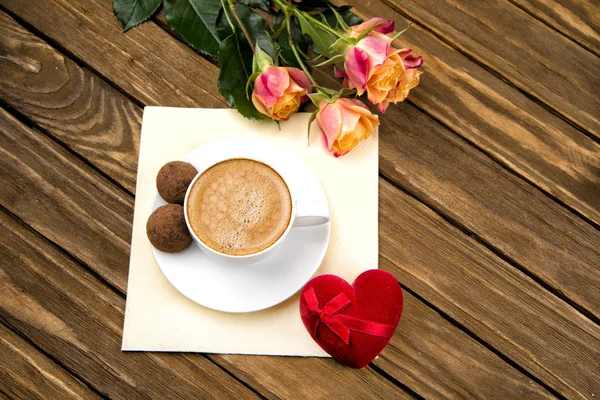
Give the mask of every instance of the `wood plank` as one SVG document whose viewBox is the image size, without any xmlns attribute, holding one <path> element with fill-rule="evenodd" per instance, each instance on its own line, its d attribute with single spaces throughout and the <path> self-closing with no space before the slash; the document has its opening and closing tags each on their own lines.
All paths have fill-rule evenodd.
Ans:
<svg viewBox="0 0 600 400">
<path fill-rule="evenodd" d="M 88 381 L 107 395 L 128 398 L 144 393 L 159 396 L 192 395 L 191 389 L 197 391 L 195 397 L 222 398 L 251 398 L 255 396 L 202 355 L 127 353 L 120 352 L 124 299 L 102 284 L 80 266 L 32 233 L 18 227 L 18 223 L 4 214 L 2 224 L 9 235 L 1 240 L 0 253 L 2 263 L 1 292 L 10 294 L 0 300 L 0 317 L 65 365 L 76 369 Z M 45 160 L 44 170 L 61 170 L 64 180 L 51 179 L 54 198 L 42 198 L 43 189 L 28 193 L 26 197 L 37 198 L 50 209 L 55 220 L 49 223 L 58 234 L 55 238 L 59 246 L 66 246 L 68 241 L 74 241 L 75 246 L 89 247 L 90 238 L 85 235 L 68 239 L 61 232 L 73 229 L 73 222 L 64 219 L 65 208 L 72 207 L 60 192 L 60 188 L 76 183 L 83 191 L 70 194 L 83 204 L 94 184 L 83 178 L 86 174 L 98 181 L 96 185 L 109 185 L 105 178 L 97 176 L 89 167 L 79 165 L 79 161 L 43 135 L 21 124 L 5 112 L 0 111 L 0 135 L 2 146 L 11 141 L 11 151 L 18 163 L 16 170 L 4 169 L 0 179 L 4 180 L 7 175 L 25 175 L 17 179 L 25 186 L 35 186 L 32 182 L 46 179 L 23 171 L 38 169 L 40 160 Z M 312 382 L 323 381 L 319 390 L 330 395 L 341 389 L 367 399 L 374 393 L 383 398 L 412 398 L 407 393 L 370 368 L 361 371 L 359 381 L 354 370 L 340 366 L 332 360 L 318 360 L 319 369 L 298 359 L 285 359 L 290 368 L 304 379 Z M 281 362 L 274 360 L 261 362 L 260 375 L 269 379 L 269 385 L 260 386 L 261 394 L 269 398 L 279 398 L 278 394 L 290 389 L 288 380 L 275 378 L 282 369 Z M 101 275 L 110 268 L 123 277 L 117 281 L 125 281 L 127 274 L 128 252 L 121 252 L 115 244 L 120 240 L 113 235 L 105 234 L 114 244 L 106 244 L 112 259 L 98 270 Z M 31 224 L 28 211 L 4 200 L 7 192 L 15 190 L 14 186 L 2 184 L 1 203 Z M 102 199 L 105 203 L 124 202 L 133 205 L 133 198 L 124 192 L 107 191 Z M 250 357 L 235 363 L 237 368 L 249 375 L 256 375 L 256 364 Z M 78 213 L 82 222 L 90 224 L 98 204 L 89 203 Z M 130 218 L 123 225 L 131 231 L 131 210 L 121 211 Z M 164 392 L 174 385 L 181 391 Z M 80 259 L 81 251 L 73 250 L 74 255 Z M 222 356 L 211 355 L 216 363 Z M 309 393 L 315 388 L 309 385 L 305 390 Z M 331 380 L 330 370 L 338 379 Z M 62 163 L 62 158 L 69 158 L 69 163 Z M 37 149 L 37 159 L 31 154 Z M 147 370 L 157 372 L 150 375 Z"/>
<path fill-rule="evenodd" d="M 391 358 L 398 364 L 403 363 L 406 376 L 415 382 L 415 390 L 427 396 L 448 395 L 454 393 L 480 393 L 485 397 L 490 397 L 494 392 L 508 396 L 526 392 L 532 397 L 548 397 L 548 393 L 537 385 L 531 385 L 528 379 L 516 371 L 490 352 L 433 312 L 426 313 L 426 306 L 418 303 L 412 296 L 407 296 L 407 301 L 411 301 L 416 313 L 407 329 L 411 344 L 407 348 L 406 353 L 408 361 L 404 361 L 405 345 L 395 338 L 392 344 L 397 349 Z M 275 397 L 284 397 L 288 390 L 298 390 L 288 377 L 297 375 L 294 371 L 315 370 L 314 376 L 307 372 L 298 375 L 298 379 L 305 379 L 308 375 L 313 382 L 319 382 L 319 391 L 330 394 L 340 385 L 339 381 L 331 381 L 329 372 L 339 376 L 347 376 L 351 382 L 357 377 L 346 369 L 330 361 L 321 360 L 310 363 L 301 359 L 284 358 L 279 360 L 267 357 L 256 359 L 252 357 L 234 356 L 211 356 L 216 362 L 221 363 L 229 370 L 239 371 L 240 376 L 254 387 L 274 391 Z M 435 347 L 456 355 L 454 359 L 447 359 L 445 353 L 441 353 L 439 361 L 424 368 L 419 361 L 419 352 L 428 345 L 420 340 L 435 344 Z M 86 186 L 90 184 L 83 179 L 78 179 L 79 169 L 64 165 L 46 169 L 61 169 L 65 177 L 63 181 L 53 180 L 53 185 L 58 188 L 72 184 L 71 178 L 80 182 Z M 57 233 L 58 244 L 62 246 L 66 243 L 60 234 L 63 226 L 59 219 L 64 207 L 68 207 L 59 195 L 53 202 L 50 198 L 45 201 L 57 211 L 56 220 L 51 223 Z M 435 373 L 436 369 L 442 371 L 450 370 L 450 364 L 454 367 L 460 366 L 462 371 L 469 370 L 476 366 L 481 373 L 479 381 L 459 380 L 459 373 L 442 375 Z M 369 392 L 382 385 L 380 377 L 372 372 L 359 374 L 362 381 L 361 388 L 365 385 L 367 391 L 362 397 L 369 397 Z M 23 146 L 40 149 L 40 158 L 51 160 L 57 159 L 44 153 L 51 151 L 61 152 L 55 145 L 53 150 L 47 150 L 51 146 L 30 146 L 24 138 L 16 136 L 10 140 Z M 111 251 L 113 259 L 109 264 L 125 276 L 128 255 Z M 89 209 L 80 214 L 84 222 L 96 213 L 94 204 L 90 204 Z M 23 150 L 15 146 L 11 150 L 22 163 L 30 158 L 22 156 Z M 40 136 L 39 141 L 49 142 L 42 136 L 28 131 L 21 134 L 30 137 Z M 88 241 L 83 238 L 74 242 L 75 247 L 86 246 Z M 18 213 L 27 223 L 32 224 L 32 218 L 23 213 Z M 270 374 L 255 376 L 256 368 L 262 371 L 271 370 Z M 282 381 L 279 386 L 272 387 L 274 376 Z M 33 168 L 21 163 L 17 171 Z M 504 380 L 486 379 L 496 377 L 499 372 Z M 350 388 L 355 393 L 360 393 L 360 388 Z M 328 374 L 323 374 L 323 368 L 327 368 Z M 330 382 L 332 386 L 328 386 L 325 382 Z M 126 225 L 131 230 L 131 223 Z M 487 385 L 480 385 L 484 380 Z M 397 378 L 405 378 L 402 374 Z M 35 192 L 29 195 L 35 197 Z M 437 330 L 430 327 L 437 326 Z M 308 387 L 304 390 L 312 390 Z"/>
<path fill-rule="evenodd" d="M 597 95 L 600 91 L 600 81 L 597 77 L 597 72 L 600 68 L 600 61 L 597 56 L 584 49 L 508 2 L 492 2 L 447 0 L 381 0 L 433 32 L 449 44 L 496 73 L 520 89 L 528 93 L 566 119 L 595 137 L 600 139 L 600 100 Z"/>
<path fill-rule="evenodd" d="M 596 266 L 600 265 L 600 232 L 526 183 L 517 179 L 491 159 L 470 147 L 465 147 L 463 141 L 407 103 L 400 107 L 406 118 L 390 120 L 380 126 L 380 169 L 384 175 L 414 194 L 420 199 L 452 220 L 466 231 L 476 236 L 562 295 L 579 305 L 595 318 L 600 318 L 600 298 L 597 294 L 600 287 L 600 271 Z"/>
<path fill-rule="evenodd" d="M 510 367 L 496 355 L 449 323 L 436 312 L 408 292 L 404 291 L 404 309 L 399 329 L 386 349 L 373 363 L 416 391 L 424 397 L 436 399 L 443 398 L 453 399 L 460 398 L 503 399 L 512 398 L 555 398 L 550 393 L 535 382 Z M 395 267 L 386 264 L 384 255 L 380 259 L 380 268 L 395 273 Z M 430 374 L 436 376 L 436 381 L 429 378 Z"/>
<path fill-rule="evenodd" d="M 146 397 L 151 394 L 158 397 L 181 398 L 203 397 L 218 398 L 256 398 L 257 396 L 204 357 L 198 356 L 183 357 L 179 354 L 121 353 L 120 342 L 124 301 L 87 272 L 40 238 L 34 239 L 32 234 L 2 212 L 2 225 L 8 229 L 9 234 L 3 235 L 0 250 L 3 258 L 1 286 L 4 294 L 0 302 L 0 315 L 10 326 L 14 327 L 66 366 L 76 371 L 104 395 L 114 398 L 135 398 Z"/>
<path fill-rule="evenodd" d="M 405 291 L 403 316 L 397 332 L 383 352 L 373 363 L 425 398 L 472 398 L 495 399 L 520 398 L 555 398 L 550 393 L 509 366 L 498 357 L 445 320 L 437 313 L 409 293 Z M 234 371 L 245 381 L 251 381 L 254 387 L 269 386 L 273 376 L 257 375 L 248 370 L 244 371 L 238 367 L 240 360 L 252 362 L 258 370 L 263 369 L 262 365 L 275 359 L 281 367 L 277 372 L 277 378 L 289 382 L 284 392 L 277 392 L 278 398 L 307 398 L 311 393 L 306 392 L 305 378 L 295 373 L 296 366 L 289 363 L 287 357 L 276 357 L 223 355 L 224 366 L 229 370 Z M 320 360 L 308 359 L 293 359 L 295 363 L 318 369 L 322 369 Z M 314 386 L 321 387 L 330 379 L 331 372 L 320 376 L 319 381 L 313 382 Z M 318 398 L 327 398 L 327 392 L 318 388 Z"/>
<path fill-rule="evenodd" d="M 426 59 L 425 71 L 419 87 L 411 92 L 409 101 L 436 118 L 500 163 L 551 195 L 557 198 L 600 226 L 600 176 L 597 172 L 600 168 L 600 145 L 505 82 L 490 73 L 460 53 L 444 44 L 429 32 L 418 26 L 413 26 L 394 44 L 399 48 L 406 47 L 413 48 L 417 54 L 424 54 Z M 398 26 L 404 26 L 405 22 L 403 16 L 381 2 L 370 2 L 368 8 L 359 0 L 349 0 L 357 13 L 367 19 L 377 15 L 382 15 L 395 20 Z M 405 118 L 400 110 L 390 106 L 384 120 Z"/>
<path fill-rule="evenodd" d="M 429 397 L 450 397 L 454 394 L 476 393 L 482 397 L 491 398 L 511 397 L 526 393 L 528 398 L 546 398 L 551 397 L 545 390 L 512 368 L 499 358 L 446 321 L 410 295 L 406 294 L 407 310 L 412 310 L 412 316 L 405 313 L 403 327 L 382 356 L 393 361 L 394 369 L 402 365 L 395 377 L 402 381 L 406 378 L 412 380 L 415 388 L 421 395 Z M 264 394 L 274 398 L 289 398 L 292 394 L 305 398 L 328 398 L 342 387 L 359 398 L 371 398 L 373 394 L 396 393 L 397 388 L 393 387 L 370 369 L 355 372 L 330 360 L 293 358 L 257 357 L 227 355 L 210 357 Z M 77 267 L 36 241 L 36 252 L 52 255 L 52 268 L 48 267 L 48 260 L 37 262 L 41 270 L 69 269 L 78 276 L 82 274 Z M 68 296 L 77 298 L 77 292 L 73 292 L 74 283 L 63 283 L 53 276 L 43 279 L 41 286 L 46 281 L 59 282 Z M 29 262 L 14 262 L 9 258 L 6 262 L 14 265 L 15 271 L 30 268 Z M 462 373 L 477 368 L 477 380 L 461 379 Z M 112 266 L 127 265 L 126 255 L 120 255 L 112 262 Z M 426 347 L 430 358 L 427 366 L 421 365 L 420 358 Z M 10 232 L 22 232 L 15 222 L 4 222 Z M 25 232 L 13 241 L 34 242 Z M 18 247 L 16 254 L 30 254 L 32 249 Z M 48 289 L 39 295 L 40 299 L 53 298 Z M 58 198 L 52 206 L 59 211 L 62 207 Z M 30 289 L 19 283 L 18 290 L 27 293 Z M 62 224 L 57 220 L 54 224 L 55 229 L 60 233 Z M 379 359 L 375 364 L 384 367 L 390 364 Z M 14 247 L 12 238 L 6 245 L 7 250 Z M 113 299 L 121 313 L 123 307 L 118 300 Z M 26 131 L 23 135 L 40 136 L 34 132 Z M 80 240 L 77 245 L 86 247 L 86 240 Z M 358 387 L 350 386 L 347 381 L 358 382 Z M 301 385 L 309 378 L 313 385 Z M 64 168 L 65 175 L 71 175 L 68 168 Z M 75 313 L 67 308 L 61 312 Z M 70 183 L 54 182 L 58 186 Z M 104 292 L 96 286 L 94 292 Z M 66 319 L 59 314 L 55 314 L 57 318 Z M 255 374 L 257 370 L 269 373 Z M 32 278 L 24 277 L 27 282 Z M 14 140 L 23 143 L 20 138 Z M 88 218 L 83 213 L 82 219 Z M 330 376 L 337 376 L 335 381 Z M 33 272 L 40 273 L 37 268 Z M 43 340 L 35 336 L 35 340 Z M 446 356 L 452 354 L 452 359 Z"/>
<path fill-rule="evenodd" d="M 207 62 L 198 56 L 194 68 L 181 68 L 180 61 L 185 59 L 196 53 L 186 45 L 173 41 L 171 37 L 154 24 L 144 24 L 123 34 L 112 12 L 112 4 L 103 0 L 58 0 L 49 2 L 44 0 L 29 1 L 26 8 L 21 0 L 1 0 L 0 4 L 23 18 L 45 34 L 56 39 L 59 44 L 68 39 L 68 50 L 95 68 L 103 75 L 120 78 L 113 81 L 127 93 L 145 93 L 139 98 L 145 105 L 181 106 L 197 106 L 199 99 L 208 107 L 222 107 L 227 105 L 215 88 L 219 71 L 215 68 L 202 68 Z M 160 49 L 169 48 L 169 57 L 165 57 Z"/>
<path fill-rule="evenodd" d="M 437 313 L 425 313 L 425 305 L 414 306 L 415 313 L 406 329 L 402 329 L 401 333 L 407 335 L 408 344 L 395 338 L 389 351 L 393 351 L 389 357 L 394 363 L 382 364 L 386 366 L 395 365 L 401 372 L 396 375 L 401 381 L 410 380 L 414 385 L 413 389 L 425 396 L 434 397 L 441 395 L 452 397 L 452 393 L 481 393 L 483 397 L 493 397 L 494 392 L 505 396 L 512 397 L 525 392 L 534 397 L 547 396 L 541 388 L 530 384 L 529 380 L 515 371 L 497 357 L 444 320 Z M 225 360 L 231 362 L 226 367 L 235 371 L 245 368 L 247 372 L 240 377 L 245 380 L 253 376 L 258 361 L 242 357 L 241 361 L 224 356 Z M 73 168 L 66 165 L 54 168 L 65 171 L 63 181 L 53 180 L 53 185 L 58 188 L 75 180 L 87 185 L 85 179 L 76 179 L 77 173 L 71 172 Z M 125 274 L 128 256 L 119 252 L 112 252 L 113 259 L 109 265 Z M 460 380 L 461 371 L 469 371 L 476 368 L 481 373 L 476 381 Z M 93 203 L 89 209 L 79 215 L 85 225 L 87 219 L 97 217 Z M 59 211 L 58 216 L 62 215 L 65 205 L 61 198 L 46 201 Z M 62 224 L 58 218 L 50 223 L 55 229 L 58 243 L 63 247 L 64 241 L 61 237 L 59 228 Z M 273 374 L 269 374 L 268 382 L 272 382 L 272 376 L 284 376 L 279 374 L 283 367 L 276 361 L 272 361 Z M 425 348 L 433 356 L 426 367 L 421 364 L 420 356 Z M 290 367 L 296 370 L 303 368 L 311 369 L 310 364 L 300 360 L 291 362 Z M 31 225 L 36 226 L 35 219 L 21 211 L 18 215 Z M 88 246 L 86 240 L 73 239 L 75 249 Z M 14 146 L 11 151 L 22 161 L 30 158 L 21 156 L 23 151 Z M 259 388 L 266 384 L 264 378 L 256 377 L 257 382 L 251 381 L 252 386 Z M 11 140 L 22 146 L 30 147 L 24 138 L 16 137 Z M 286 393 L 279 390 L 289 388 L 289 384 L 281 386 L 276 392 L 277 396 L 282 396 Z M 21 168 L 17 167 L 11 174 L 18 174 L 20 170 L 30 169 L 26 164 Z M 31 147 L 47 151 L 48 146 L 35 145 Z M 57 158 L 41 154 L 40 159 L 53 160 Z M 394 213 L 381 215 L 387 219 L 394 220 Z M 432 349 L 442 349 L 438 359 Z M 441 371 L 454 371 L 456 375 L 438 373 Z M 261 365 L 260 370 L 266 370 L 269 365 Z M 504 376 L 504 380 L 497 380 L 498 374 Z M 269 358 L 263 358 L 261 362 L 271 362 Z M 407 296 L 407 301 L 415 301 L 411 296 Z M 455 354 L 453 358 L 448 358 L 447 354 Z M 28 134 L 27 138 L 40 135 Z M 217 362 L 221 363 L 220 358 L 214 358 Z M 310 379 L 319 380 L 319 376 Z M 48 140 L 40 137 L 43 142 Z M 509 388 L 515 392 L 509 393 Z M 30 196 L 37 196 L 34 192 Z M 431 326 L 438 326 L 437 330 Z M 24 181 L 25 186 L 30 185 Z"/>
<path fill-rule="evenodd" d="M 597 285 L 600 281 L 600 271 L 591 267 L 598 264 L 598 254 L 593 245 L 598 238 L 598 232 L 534 189 L 506 171 L 410 105 L 406 103 L 393 109 L 382 125 L 382 169 L 385 174 L 475 234 L 551 287 L 599 319 L 600 313 L 600 299 L 594 295 L 594 286 L 582 283 L 587 281 Z M 24 19 L 34 21 L 37 27 L 80 57 L 93 61 L 95 56 L 89 51 L 105 40 L 104 35 L 115 41 L 115 45 L 127 46 L 134 36 L 121 34 L 108 3 L 89 2 L 83 7 L 78 0 L 60 0 L 60 4 L 69 4 L 70 9 L 93 14 L 96 18 L 80 20 L 67 13 L 60 14 L 61 7 L 50 7 L 48 12 L 40 12 L 36 7 L 24 8 L 13 6 L 12 0 L 3 0 Z M 181 44 L 155 25 L 150 22 L 134 29 L 147 47 L 153 44 L 149 37 L 157 36 L 162 48 L 151 48 L 162 55 L 167 51 L 184 58 L 168 57 L 179 61 L 172 66 L 182 73 L 193 70 L 216 71 L 216 67 L 196 54 L 190 49 L 181 53 Z M 143 92 L 154 82 L 138 80 L 132 95 L 141 100 L 151 97 Z M 167 92 L 163 101 L 168 104 L 177 104 L 177 93 Z M 113 72 L 100 61 L 92 66 L 103 74 Z M 210 106 L 198 92 L 197 105 Z M 118 73 L 107 77 L 118 83 L 123 79 Z M 123 51 L 115 52 L 115 58 L 127 54 Z M 60 29 L 51 21 L 62 20 Z M 152 64 L 147 63 L 143 69 L 153 69 Z M 472 171 L 478 171 L 478 175 L 472 176 Z M 80 29 L 83 22 L 87 29 Z"/>
<path fill-rule="evenodd" d="M 134 191 L 137 159 L 129 156 L 132 152 L 137 153 L 139 149 L 139 132 L 133 132 L 132 128 L 138 128 L 141 120 L 141 114 L 136 106 L 119 91 L 107 101 L 101 96 L 110 87 L 107 83 L 64 57 L 23 28 L 5 13 L 0 12 L 0 84 L 0 97 L 26 115 L 63 143 L 113 177 L 122 185 L 130 191 Z"/>
<path fill-rule="evenodd" d="M 97 395 L 78 379 L 70 374 L 23 339 L 4 325 L 0 323 L 0 391 L 13 398 L 26 399 L 40 398 L 53 399 L 101 399 Z"/>
<path fill-rule="evenodd" d="M 402 195 L 390 184 L 381 182 L 380 187 L 380 251 L 383 256 L 381 267 L 391 272 L 404 284 L 418 293 L 481 338 L 568 398 L 589 398 L 600 391 L 600 382 L 596 377 L 600 368 L 600 327 L 546 291 L 540 289 L 537 283 L 512 267 L 478 243 L 447 223 L 426 206 L 409 196 Z"/>
<path fill-rule="evenodd" d="M 477 317 L 483 321 L 487 320 L 484 318 L 486 318 L 485 313 L 480 314 L 482 315 L 477 315 L 479 316 Z M 516 343 L 517 349 L 519 345 L 520 346 L 517 339 Z M 525 361 L 526 360 L 528 359 L 527 356 L 524 356 Z M 429 125 L 425 127 L 428 129 L 430 129 Z M 492 341 L 492 343 L 496 344 L 496 342 Z M 407 131 L 410 132 L 410 129 Z M 430 142 L 433 143 L 434 143 L 434 141 Z M 419 167 L 419 168 L 423 169 L 420 167 Z M 539 288 L 536 289 L 539 290 Z M 556 299 L 553 300 L 556 301 Z M 435 132 L 435 129 L 434 130 Z M 414 148 L 413 149 L 414 151 Z"/>
<path fill-rule="evenodd" d="M 557 0 L 553 1 L 541 0 L 510 0 L 512 3 L 517 5 L 529 13 L 560 32 L 572 40 L 584 47 L 598 56 L 600 56 L 600 5 L 592 0 Z"/>
</svg>

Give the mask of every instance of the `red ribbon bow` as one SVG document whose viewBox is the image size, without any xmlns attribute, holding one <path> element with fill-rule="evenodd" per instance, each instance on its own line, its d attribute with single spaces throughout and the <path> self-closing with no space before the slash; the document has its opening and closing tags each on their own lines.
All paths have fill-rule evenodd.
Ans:
<svg viewBox="0 0 600 400">
<path fill-rule="evenodd" d="M 395 326 L 379 323 L 341 314 L 339 314 L 352 304 L 350 300 L 343 292 L 333 298 L 322 308 L 319 307 L 319 303 L 314 288 L 310 287 L 302 294 L 306 304 L 301 303 L 301 316 L 309 320 L 310 332 L 313 338 L 316 338 L 317 330 L 320 323 L 324 324 L 336 334 L 341 339 L 347 344 L 349 344 L 351 330 L 363 333 L 368 335 L 382 337 L 391 337 L 395 330 Z"/>
</svg>

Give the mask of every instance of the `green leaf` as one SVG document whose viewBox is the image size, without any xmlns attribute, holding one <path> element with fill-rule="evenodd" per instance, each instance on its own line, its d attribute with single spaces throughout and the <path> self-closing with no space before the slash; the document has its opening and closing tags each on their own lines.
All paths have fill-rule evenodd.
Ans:
<svg viewBox="0 0 600 400">
<path fill-rule="evenodd" d="M 308 94 L 308 96 L 314 105 L 318 108 L 319 108 L 321 103 L 325 101 L 326 102 L 327 102 L 331 101 L 331 97 L 321 91 L 317 91 L 312 93 Z"/>
<path fill-rule="evenodd" d="M 311 38 L 318 53 L 328 58 L 330 58 L 333 54 L 330 48 L 332 44 L 336 42 L 337 37 L 332 34 L 314 26 L 313 23 L 309 22 L 302 14 L 297 14 L 298 19 L 302 30 L 302 33 L 307 34 Z"/>
<path fill-rule="evenodd" d="M 271 33 L 271 30 L 264 18 L 246 6 L 238 3 L 234 6 L 237 14 L 248 31 L 252 39 L 256 45 L 260 46 L 260 48 L 266 52 L 272 57 L 274 56 L 274 51 L 269 34 Z M 241 29 L 237 32 L 241 35 L 243 35 Z"/>
<path fill-rule="evenodd" d="M 287 65 L 298 68 L 300 67 L 289 45 L 289 36 L 287 30 L 285 27 L 277 38 L 276 43 L 278 49 L 279 55 Z M 302 34 L 297 18 L 291 16 L 290 21 L 291 25 L 292 37 L 296 45 L 304 54 L 308 48 L 308 42 L 310 38 Z M 274 23 L 273 28 L 276 32 L 281 27 L 285 19 L 284 14 L 279 12 L 275 17 L 273 23 Z"/>
<path fill-rule="evenodd" d="M 252 120 L 265 119 L 266 117 L 257 111 L 245 90 L 248 79 L 251 75 L 252 61 L 252 52 L 245 38 L 241 37 L 236 33 L 234 33 L 221 42 L 219 50 L 219 58 L 221 67 L 219 76 L 218 85 L 219 92 L 223 95 L 229 105 L 235 108 L 245 117 Z"/>
<path fill-rule="evenodd" d="M 339 54 L 337 55 L 335 55 L 331 58 L 321 63 L 316 65 L 315 67 L 320 67 L 341 62 L 343 63 L 345 59 L 345 58 L 343 55 Z"/>
<path fill-rule="evenodd" d="M 254 72 L 249 78 L 247 81 L 245 90 L 247 99 L 250 99 L 252 83 L 261 75 L 261 72 Z"/>
<path fill-rule="evenodd" d="M 269 0 L 239 0 L 239 2 L 248 6 L 249 7 L 253 8 L 257 8 L 267 12 L 269 12 L 270 4 Z"/>
<path fill-rule="evenodd" d="M 355 45 L 341 38 L 336 41 L 330 46 L 330 49 L 333 54 L 337 54 L 344 55 L 345 57 L 346 52 L 352 47 Z"/>
<path fill-rule="evenodd" d="M 370 33 L 377 27 L 383 23 L 385 21 L 381 21 L 372 25 L 368 28 L 361 32 L 358 37 L 355 38 L 356 42 L 358 42 L 368 35 Z"/>
<path fill-rule="evenodd" d="M 336 19 L 336 26 L 333 26 L 334 28 L 338 28 L 344 31 L 348 31 L 349 27 L 346 22 L 336 9 L 330 6 L 330 10 L 334 15 Z M 326 17 L 326 23 L 327 23 L 331 26 L 332 26 L 330 22 Z"/>
<path fill-rule="evenodd" d="M 311 115 L 308 122 L 307 133 L 308 144 L 310 147 L 310 134 L 312 122 L 315 120 L 318 113 L 320 111 L 318 107 Z"/>
<path fill-rule="evenodd" d="M 361 24 L 364 20 L 358 16 L 351 11 L 352 6 L 343 6 L 341 7 L 336 8 L 339 14 L 346 23 L 348 26 L 352 26 Z"/>
<path fill-rule="evenodd" d="M 218 15 L 216 25 L 216 32 L 220 42 L 232 34 L 233 32 L 227 18 L 225 14 L 225 9 L 221 8 Z M 233 16 L 229 15 L 233 21 Z"/>
<path fill-rule="evenodd" d="M 255 50 L 252 65 L 252 70 L 253 74 L 259 72 L 257 73 L 261 73 L 269 67 L 274 65 L 273 59 L 265 52 L 262 49 L 257 43 L 255 46 Z"/>
<path fill-rule="evenodd" d="M 404 33 L 412 26 L 412 22 L 409 22 L 407 27 L 400 31 L 394 34 L 391 38 L 392 42 Z"/>
<path fill-rule="evenodd" d="M 125 32 L 131 28 L 140 24 L 153 15 L 161 4 L 161 0 L 113 0 L 113 11 L 119 21 L 123 31 Z"/>
<path fill-rule="evenodd" d="M 220 40 L 217 30 L 216 24 L 221 4 L 220 0 L 164 0 L 164 10 L 167 21 L 172 28 L 183 37 L 190 46 L 204 54 L 214 57 L 218 56 Z"/>
</svg>

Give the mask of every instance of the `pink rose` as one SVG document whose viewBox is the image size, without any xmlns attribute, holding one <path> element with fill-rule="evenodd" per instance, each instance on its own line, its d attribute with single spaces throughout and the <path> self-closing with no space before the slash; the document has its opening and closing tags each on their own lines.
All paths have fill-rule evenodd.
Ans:
<svg viewBox="0 0 600 400">
<path fill-rule="evenodd" d="M 360 96 L 366 91 L 369 101 L 377 105 L 381 112 L 385 112 L 389 104 L 403 101 L 408 95 L 409 91 L 419 83 L 419 75 L 423 72 L 415 70 L 422 65 L 423 60 L 422 56 L 415 57 L 411 55 L 412 49 L 396 49 L 391 46 L 391 38 L 385 35 L 393 30 L 394 26 L 392 21 L 386 21 L 380 18 L 374 18 L 361 24 L 350 28 L 350 36 L 355 38 L 371 26 L 380 22 L 367 36 L 360 40 L 357 44 L 346 51 L 344 65 L 346 72 L 344 86 L 356 89 Z M 336 71 L 336 77 L 340 73 Z"/>
<path fill-rule="evenodd" d="M 297 111 L 302 102 L 307 100 L 307 93 L 311 93 L 312 89 L 309 79 L 304 72 L 296 68 L 288 67 L 280 67 L 270 66 L 259 76 L 254 83 L 254 90 L 252 96 L 252 102 L 258 111 L 274 120 L 287 120 L 292 113 Z"/>
<path fill-rule="evenodd" d="M 344 155 L 354 148 L 363 140 L 371 136 L 379 124 L 379 119 L 369 111 L 365 104 L 358 100 L 343 98 L 339 98 L 334 103 L 329 103 L 325 101 L 321 102 L 316 118 L 317 123 L 323 133 L 326 147 L 337 157 Z"/>
</svg>

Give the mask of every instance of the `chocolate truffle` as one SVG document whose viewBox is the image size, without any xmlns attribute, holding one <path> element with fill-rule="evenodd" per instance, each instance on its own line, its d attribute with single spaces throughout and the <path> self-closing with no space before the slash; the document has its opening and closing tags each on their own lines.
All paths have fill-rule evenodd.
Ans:
<svg viewBox="0 0 600 400">
<path fill-rule="evenodd" d="M 186 162 L 174 161 L 166 164 L 159 170 L 156 181 L 158 192 L 163 199 L 169 203 L 174 204 L 183 204 L 186 192 L 189 185 L 198 172 L 192 164 Z"/>
<path fill-rule="evenodd" d="M 147 222 L 146 229 L 148 238 L 153 246 L 159 250 L 164 252 L 173 253 L 181 251 L 188 247 L 192 241 L 192 238 L 187 227 L 184 216 L 184 210 L 181 205 L 171 204 L 157 208 L 150 216 Z"/>
</svg>

